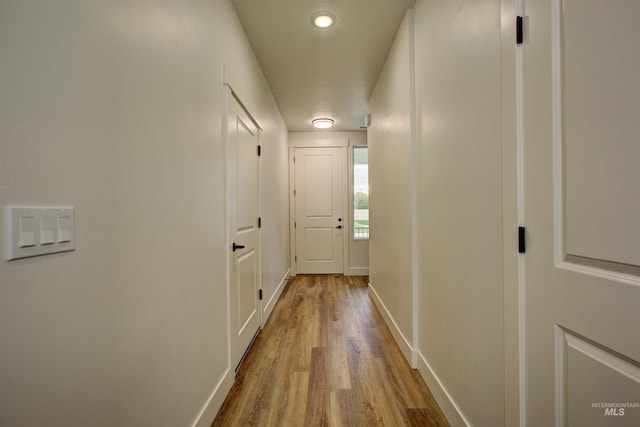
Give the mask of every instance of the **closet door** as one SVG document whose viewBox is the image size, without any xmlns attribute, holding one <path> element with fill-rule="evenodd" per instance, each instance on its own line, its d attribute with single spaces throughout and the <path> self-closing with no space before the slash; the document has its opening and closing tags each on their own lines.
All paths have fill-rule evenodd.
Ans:
<svg viewBox="0 0 640 427">
<path fill-rule="evenodd" d="M 527 248 L 523 257 L 525 368 L 525 415 L 528 426 L 640 426 L 640 273 L 640 78 L 639 27 L 640 2 L 633 0 L 525 0 L 525 42 L 517 48 L 522 61 L 518 73 L 522 98 L 521 145 L 524 161 L 522 170 L 524 219 L 527 231 Z"/>
</svg>

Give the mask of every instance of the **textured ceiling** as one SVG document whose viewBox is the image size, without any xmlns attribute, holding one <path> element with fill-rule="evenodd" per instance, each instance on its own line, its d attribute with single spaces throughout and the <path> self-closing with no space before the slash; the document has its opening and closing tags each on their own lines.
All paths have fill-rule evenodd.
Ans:
<svg viewBox="0 0 640 427">
<path fill-rule="evenodd" d="M 289 131 L 312 131 L 311 120 L 318 117 L 329 117 L 335 119 L 335 125 L 331 130 L 359 130 L 364 126 L 368 99 L 374 87 L 398 28 L 407 10 L 414 6 L 414 0 L 232 0 L 243 26 L 281 111 Z M 337 17 L 336 23 L 329 29 L 318 29 L 311 24 L 312 16 L 318 11 L 328 11 Z"/>
</svg>

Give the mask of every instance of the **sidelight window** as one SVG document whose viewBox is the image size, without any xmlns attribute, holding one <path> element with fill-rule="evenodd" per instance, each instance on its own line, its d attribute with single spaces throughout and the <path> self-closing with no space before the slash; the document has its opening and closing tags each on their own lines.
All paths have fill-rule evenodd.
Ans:
<svg viewBox="0 0 640 427">
<path fill-rule="evenodd" d="M 368 148 L 365 146 L 355 146 L 353 149 L 353 175 L 354 183 L 353 187 L 354 191 L 353 198 L 354 203 L 353 210 L 353 235 L 354 239 L 369 239 L 369 193 L 368 170 Z"/>
</svg>

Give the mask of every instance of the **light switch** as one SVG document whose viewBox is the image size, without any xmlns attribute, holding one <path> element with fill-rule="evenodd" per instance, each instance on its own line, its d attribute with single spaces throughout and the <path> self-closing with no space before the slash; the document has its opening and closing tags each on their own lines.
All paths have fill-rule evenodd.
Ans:
<svg viewBox="0 0 640 427">
<path fill-rule="evenodd" d="M 71 221 L 70 217 L 66 216 L 61 216 L 58 218 L 59 226 L 59 242 L 62 243 L 71 241 Z"/>
<path fill-rule="evenodd" d="M 75 251 L 75 232 L 74 228 L 75 216 L 75 207 L 5 206 L 5 256 L 7 260 L 11 260 L 71 251 Z"/>
<path fill-rule="evenodd" d="M 35 220 L 33 216 L 19 216 L 19 247 L 21 248 L 35 246 Z"/>
<path fill-rule="evenodd" d="M 40 241 L 40 245 L 49 245 L 55 243 L 55 218 L 50 216 L 44 216 L 41 218 Z"/>
</svg>

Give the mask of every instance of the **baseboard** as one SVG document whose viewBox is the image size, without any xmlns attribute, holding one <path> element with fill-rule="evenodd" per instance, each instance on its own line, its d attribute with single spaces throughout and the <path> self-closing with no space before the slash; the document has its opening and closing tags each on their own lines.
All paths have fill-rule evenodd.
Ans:
<svg viewBox="0 0 640 427">
<path fill-rule="evenodd" d="M 215 387 L 208 399 L 207 402 L 201 410 L 192 426 L 195 427 L 209 427 L 212 423 L 232 387 L 234 378 L 232 372 L 228 369 Z"/>
<path fill-rule="evenodd" d="M 383 317 L 402 353 L 412 368 L 417 368 L 417 352 L 406 338 L 399 328 L 397 324 L 377 293 L 373 285 L 369 282 L 368 290 L 371 298 Z"/>
<path fill-rule="evenodd" d="M 278 285 L 273 295 L 269 299 L 263 307 L 262 318 L 262 322 L 261 327 L 264 327 L 273 310 L 283 291 L 290 276 L 290 269 L 288 269 Z"/>
<path fill-rule="evenodd" d="M 429 364 L 423 356 L 421 352 L 417 352 L 418 364 L 418 370 L 441 409 L 452 427 L 471 427 L 470 422 L 464 416 L 461 411 Z"/>
<path fill-rule="evenodd" d="M 367 267 L 350 267 L 346 269 L 344 275 L 347 276 L 368 276 L 369 274 L 369 268 Z"/>
</svg>

